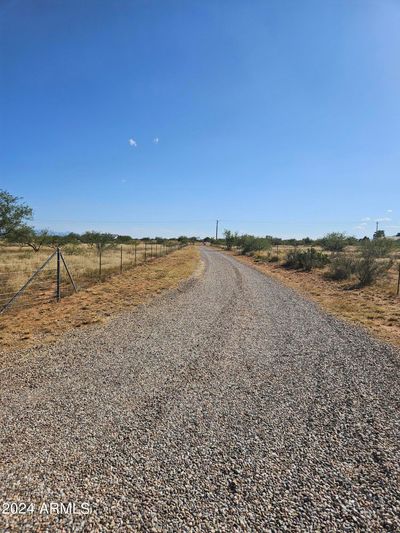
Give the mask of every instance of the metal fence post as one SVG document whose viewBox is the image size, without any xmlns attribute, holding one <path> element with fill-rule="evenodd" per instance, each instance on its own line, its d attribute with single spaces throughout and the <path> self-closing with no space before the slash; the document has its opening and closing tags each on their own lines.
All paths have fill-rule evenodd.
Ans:
<svg viewBox="0 0 400 533">
<path fill-rule="evenodd" d="M 59 302 L 61 298 L 61 272 L 60 255 L 60 251 L 59 247 L 57 247 L 56 252 L 57 269 L 56 270 L 56 298 L 57 302 Z"/>
<path fill-rule="evenodd" d="M 123 248 L 121 244 L 120 255 L 120 274 L 122 274 L 123 264 Z"/>
<path fill-rule="evenodd" d="M 43 270 L 49 263 L 57 253 L 56 249 L 46 260 L 41 266 L 40 268 L 36 270 L 33 274 L 24 284 L 10 299 L 0 310 L 0 315 L 4 313 L 13 303 L 25 290 L 31 283 Z"/>
<path fill-rule="evenodd" d="M 70 281 L 76 293 L 78 289 L 73 279 L 69 270 L 66 262 L 63 255 L 61 249 L 60 251 L 60 256 Z"/>
<path fill-rule="evenodd" d="M 399 263 L 398 271 L 398 275 L 397 292 L 397 296 L 399 296 L 400 292 L 400 265 Z"/>
<path fill-rule="evenodd" d="M 100 245 L 99 252 L 99 278 L 101 281 L 102 269 L 102 248 Z"/>
</svg>

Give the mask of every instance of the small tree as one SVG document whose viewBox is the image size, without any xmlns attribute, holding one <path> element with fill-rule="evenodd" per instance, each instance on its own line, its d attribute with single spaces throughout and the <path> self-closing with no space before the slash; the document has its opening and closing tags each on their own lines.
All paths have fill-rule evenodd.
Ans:
<svg viewBox="0 0 400 533">
<path fill-rule="evenodd" d="M 254 252 L 257 252 L 271 248 L 271 242 L 264 238 L 260 237 L 256 237 L 248 234 L 243 234 L 238 239 L 238 244 L 241 249 L 241 253 L 244 255 L 250 254 Z"/>
<path fill-rule="evenodd" d="M 115 239 L 115 243 L 118 244 L 132 244 L 133 240 L 131 236 L 127 235 L 117 235 Z"/>
<path fill-rule="evenodd" d="M 5 190 L 0 190 L 0 238 L 7 238 L 11 233 L 23 227 L 25 220 L 32 219 L 32 209 L 28 206 L 26 204 L 20 203 L 20 198 L 13 196 Z"/>
<path fill-rule="evenodd" d="M 326 250 L 334 252 L 338 252 L 342 251 L 348 243 L 347 241 L 348 239 L 344 233 L 336 232 L 331 232 L 324 236 L 321 240 L 321 246 Z"/>
<path fill-rule="evenodd" d="M 49 234 L 48 230 L 42 230 L 37 232 L 31 227 L 26 225 L 22 225 L 7 235 L 7 240 L 10 242 L 17 243 L 31 247 L 35 252 L 39 252 L 40 248 L 44 245 L 49 243 Z"/>
<path fill-rule="evenodd" d="M 108 233 L 104 233 L 93 231 L 89 231 L 84 233 L 81 237 L 82 242 L 90 245 L 95 247 L 99 255 L 105 248 L 115 247 L 116 243 L 116 235 Z"/>
<path fill-rule="evenodd" d="M 224 230 L 224 234 L 226 247 L 227 250 L 231 250 L 233 246 L 237 245 L 238 237 L 238 233 L 236 232 L 234 233 L 229 230 Z"/>
</svg>

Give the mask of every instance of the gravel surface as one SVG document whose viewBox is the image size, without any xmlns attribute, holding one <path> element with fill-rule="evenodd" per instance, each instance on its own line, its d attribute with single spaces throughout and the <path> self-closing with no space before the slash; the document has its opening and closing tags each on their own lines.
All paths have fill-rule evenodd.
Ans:
<svg viewBox="0 0 400 533">
<path fill-rule="evenodd" d="M 3 502 L 33 503 L 33 513 L 0 516 L 2 531 L 280 531 L 400 531 L 399 462 L 399 351 L 370 338 L 362 330 L 332 318 L 281 284 L 219 252 L 203 248 L 202 255 L 206 265 L 203 276 L 135 311 L 116 317 L 106 326 L 79 330 L 66 335 L 59 343 L 22 354 L 17 365 L 0 370 L 1 418 L 0 488 Z M 61 503 L 75 502 L 75 514 L 59 508 Z M 91 514 L 83 514 L 89 504 Z"/>
</svg>

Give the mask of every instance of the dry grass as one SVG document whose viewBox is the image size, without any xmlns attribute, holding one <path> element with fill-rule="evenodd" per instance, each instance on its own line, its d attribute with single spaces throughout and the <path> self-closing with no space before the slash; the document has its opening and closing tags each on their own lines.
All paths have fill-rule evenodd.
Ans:
<svg viewBox="0 0 400 533">
<path fill-rule="evenodd" d="M 236 256 L 240 261 L 251 265 L 262 272 L 275 278 L 298 291 L 308 298 L 317 302 L 327 311 L 340 317 L 356 323 L 365 327 L 376 336 L 381 339 L 400 346 L 400 298 L 396 297 L 397 273 L 395 267 L 390 271 L 387 279 L 380 280 L 377 284 L 359 289 L 349 290 L 349 282 L 339 282 L 327 280 L 324 275 L 325 270 L 315 270 L 311 272 L 294 271 L 285 269 L 281 263 L 256 263 L 252 257 Z M 281 250 L 280 258 L 283 262 L 284 255 Z"/>
<path fill-rule="evenodd" d="M 75 282 L 79 288 L 85 288 L 112 275 L 120 271 L 122 250 L 122 269 L 125 270 L 158 256 L 166 255 L 166 247 L 154 244 L 148 244 L 146 248 L 143 242 L 136 245 L 120 245 L 104 249 L 101 256 L 101 277 L 100 273 L 100 258 L 95 248 L 84 244 L 68 244 L 62 247 L 63 256 Z M 5 305 L 17 290 L 22 287 L 32 273 L 38 269 L 55 250 L 50 247 L 42 247 L 39 252 L 34 252 L 31 248 L 1 244 L 0 249 L 0 308 Z M 56 260 L 54 256 L 44 269 L 35 279 L 13 305 L 18 308 L 27 307 L 50 301 L 55 298 L 56 282 Z M 72 294 L 73 289 L 64 267 L 61 262 L 61 296 Z"/>
<path fill-rule="evenodd" d="M 30 275 L 43 264 L 46 259 L 55 251 L 53 247 L 43 247 L 36 253 L 30 248 L 17 245 L 8 245 L 0 244 L 0 293 L 4 292 L 5 285 L 12 290 L 17 290 Z M 68 244 L 62 247 L 63 254 L 75 280 L 84 282 L 92 279 L 96 280 L 99 275 L 99 257 L 95 247 L 83 244 Z M 107 248 L 103 251 L 101 260 L 103 277 L 119 270 L 121 259 L 121 245 Z M 139 264 L 144 262 L 145 248 L 144 242 L 136 245 L 122 245 L 123 268 L 128 268 L 136 263 Z M 165 250 L 158 245 L 147 244 L 147 258 L 155 257 Z M 49 278 L 55 270 L 55 261 L 53 261 L 46 270 Z"/>
<path fill-rule="evenodd" d="M 13 314 L 5 314 L 0 317 L 0 342 L 3 351 L 25 348 L 53 341 L 61 334 L 69 329 L 104 322 L 114 313 L 133 308 L 166 289 L 176 288 L 181 281 L 192 275 L 199 263 L 199 252 L 194 246 L 190 246 L 126 271 L 121 275 L 115 275 L 103 282 L 97 283 L 86 289 L 65 298 L 58 304 L 54 302 L 41 304 L 29 309 L 22 309 Z"/>
</svg>

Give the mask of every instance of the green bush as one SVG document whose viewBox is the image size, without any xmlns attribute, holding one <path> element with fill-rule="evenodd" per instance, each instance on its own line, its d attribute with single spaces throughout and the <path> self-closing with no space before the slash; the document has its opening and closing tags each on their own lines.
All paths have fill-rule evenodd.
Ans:
<svg viewBox="0 0 400 533">
<path fill-rule="evenodd" d="M 300 256 L 301 252 L 297 250 L 294 249 L 289 251 L 286 256 L 286 260 L 284 264 L 287 268 L 294 269 L 300 269 L 301 267 L 301 263 Z"/>
<path fill-rule="evenodd" d="M 237 245 L 238 241 L 238 234 L 237 232 L 233 233 L 233 232 L 229 230 L 225 230 L 224 233 L 226 248 L 227 250 L 231 250 L 233 247 Z"/>
<path fill-rule="evenodd" d="M 357 267 L 357 263 L 354 258 L 344 255 L 337 255 L 331 259 L 328 275 L 329 278 L 335 280 L 345 280 L 350 278 L 355 272 Z"/>
<path fill-rule="evenodd" d="M 367 241 L 363 241 L 361 247 L 361 251 L 362 257 L 367 258 L 371 257 L 374 258 L 383 258 L 388 256 L 394 247 L 394 242 L 389 239 L 383 238 Z"/>
<path fill-rule="evenodd" d="M 247 255 L 256 252 L 269 249 L 271 245 L 271 243 L 268 239 L 245 234 L 239 237 L 237 241 L 243 255 Z"/>
<path fill-rule="evenodd" d="M 359 286 L 363 287 L 372 284 L 380 278 L 385 276 L 393 264 L 393 261 L 380 261 L 375 257 L 371 256 L 367 256 L 362 258 L 357 261 L 355 273 L 359 281 Z"/>
<path fill-rule="evenodd" d="M 318 251 L 314 248 L 311 248 L 306 251 L 294 250 L 288 252 L 285 264 L 286 268 L 298 269 L 302 269 L 306 271 L 310 271 L 314 268 L 321 268 L 326 265 L 329 261 L 329 257 L 325 254 Z"/>
<path fill-rule="evenodd" d="M 348 243 L 348 238 L 345 234 L 337 232 L 333 232 L 326 235 L 322 238 L 320 242 L 322 247 L 326 250 L 335 252 L 339 252 L 343 250 Z"/>
</svg>

